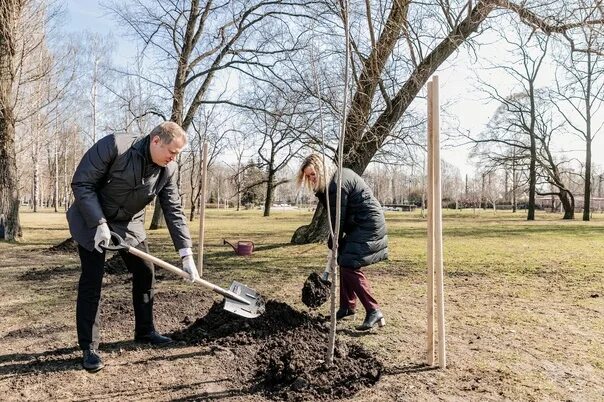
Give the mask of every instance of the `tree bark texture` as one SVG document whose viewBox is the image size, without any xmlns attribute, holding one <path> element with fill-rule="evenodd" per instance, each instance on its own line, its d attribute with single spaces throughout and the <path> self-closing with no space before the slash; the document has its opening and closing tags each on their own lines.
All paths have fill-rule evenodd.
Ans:
<svg viewBox="0 0 604 402">
<path fill-rule="evenodd" d="M 564 212 L 563 220 L 570 220 L 574 219 L 574 210 L 575 204 L 573 195 L 567 190 L 562 190 L 559 195 L 562 205 Z"/>
<path fill-rule="evenodd" d="M 19 192 L 16 159 L 15 136 L 14 93 L 16 74 L 15 70 L 16 38 L 16 27 L 19 21 L 24 1 L 19 0 L 1 1 L 0 6 L 0 214 L 5 215 L 5 240 L 16 240 L 22 235 L 19 217 Z"/>
<path fill-rule="evenodd" d="M 591 137 L 588 136 L 586 140 L 585 179 L 584 177 L 584 200 L 582 221 L 590 221 L 591 203 L 591 177 L 592 173 L 591 168 L 591 162 L 592 142 Z"/>
<path fill-rule="evenodd" d="M 327 222 L 327 211 L 319 202 L 318 204 L 310 224 L 299 227 L 294 233 L 291 240 L 291 243 L 296 244 L 306 244 L 314 242 L 323 242 L 327 240 L 329 234 L 329 230 Z"/>
<path fill-rule="evenodd" d="M 274 184 L 275 176 L 275 172 L 271 166 L 269 166 L 268 169 L 267 185 L 266 192 L 264 209 L 263 216 L 266 217 L 270 216 L 270 211 L 273 200 L 275 187 Z"/>
<path fill-rule="evenodd" d="M 163 212 L 161 205 L 157 199 L 156 201 L 154 211 L 152 218 L 152 220 L 149 227 L 149 230 L 156 230 L 161 228 L 165 226 L 165 222 Z"/>
</svg>

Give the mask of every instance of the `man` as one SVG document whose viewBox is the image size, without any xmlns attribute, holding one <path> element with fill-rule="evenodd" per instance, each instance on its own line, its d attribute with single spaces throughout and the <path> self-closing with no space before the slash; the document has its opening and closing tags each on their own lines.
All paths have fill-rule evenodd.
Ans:
<svg viewBox="0 0 604 402">
<path fill-rule="evenodd" d="M 105 367 L 98 352 L 100 320 L 99 305 L 105 257 L 103 246 L 110 245 L 110 229 L 121 236 L 131 246 L 148 253 L 144 223 L 145 208 L 156 196 L 163 210 L 166 222 L 174 245 L 182 259 L 183 269 L 194 279 L 199 277 L 193 258 L 192 243 L 180 200 L 177 184 L 177 165 L 174 160 L 186 145 L 187 139 L 185 131 L 175 122 L 164 122 L 153 129 L 149 135 L 137 138 L 129 135 L 110 135 L 97 142 L 85 153 L 74 174 L 72 185 L 75 200 L 67 213 L 70 232 L 77 244 L 82 269 L 78 287 L 76 319 L 79 346 L 83 352 L 82 366 L 92 373 Z M 132 291 L 135 319 L 134 340 L 154 345 L 164 345 L 170 343 L 171 339 L 156 332 L 153 321 L 154 265 L 122 250 L 121 255 L 128 269 L 133 274 Z"/>
</svg>

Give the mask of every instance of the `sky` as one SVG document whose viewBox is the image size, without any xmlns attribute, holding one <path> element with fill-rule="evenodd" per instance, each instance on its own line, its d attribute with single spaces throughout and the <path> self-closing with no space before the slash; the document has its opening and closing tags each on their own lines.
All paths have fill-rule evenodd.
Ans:
<svg viewBox="0 0 604 402">
<path fill-rule="evenodd" d="M 451 125 L 442 120 L 448 115 L 453 115 L 459 123 L 460 128 L 476 134 L 484 128 L 498 105 L 494 103 L 484 102 L 475 91 L 474 87 L 475 77 L 470 67 L 473 62 L 461 56 L 452 63 L 439 69 L 435 75 L 439 75 L 441 107 L 446 107 L 447 111 L 441 111 L 441 130 Z M 114 21 L 99 5 L 99 0 L 67 0 L 67 15 L 65 29 L 70 32 L 82 31 L 86 30 L 103 34 L 112 33 L 115 40 L 116 49 L 115 56 L 117 62 L 128 60 L 135 51 L 132 42 L 127 40 Z M 468 160 L 468 147 L 452 147 L 443 146 L 441 153 L 442 158 L 459 169 L 462 176 L 475 173 L 475 168 Z M 604 132 L 594 139 L 593 148 L 593 161 L 604 168 Z M 569 150 L 574 150 L 577 157 L 584 159 L 581 151 L 585 146 L 576 141 L 558 145 L 568 154 Z M 493 46 L 480 49 L 480 58 L 494 58 L 498 55 L 488 53 L 497 49 Z M 499 78 L 503 82 L 507 78 L 503 77 Z M 496 75 L 492 79 L 498 79 Z"/>
</svg>

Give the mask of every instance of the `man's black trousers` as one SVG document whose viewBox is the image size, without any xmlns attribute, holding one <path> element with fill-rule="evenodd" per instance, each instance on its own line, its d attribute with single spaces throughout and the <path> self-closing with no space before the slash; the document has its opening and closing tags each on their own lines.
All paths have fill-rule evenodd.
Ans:
<svg viewBox="0 0 604 402">
<path fill-rule="evenodd" d="M 79 347 L 83 350 L 90 349 L 98 349 L 99 345 L 100 313 L 100 300 L 105 258 L 105 252 L 90 251 L 78 245 L 78 250 L 81 262 L 81 274 L 79 282 L 76 310 L 76 321 Z M 128 271 L 132 273 L 132 297 L 135 319 L 135 335 L 145 335 L 155 330 L 153 322 L 154 268 L 153 264 L 124 251 L 119 251 L 120 255 L 124 261 Z M 144 241 L 135 248 L 148 253 L 147 243 Z"/>
</svg>

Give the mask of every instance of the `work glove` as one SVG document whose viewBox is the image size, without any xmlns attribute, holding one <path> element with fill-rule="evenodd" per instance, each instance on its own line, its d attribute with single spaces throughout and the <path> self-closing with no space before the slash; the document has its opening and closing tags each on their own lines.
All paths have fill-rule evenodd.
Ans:
<svg viewBox="0 0 604 402">
<path fill-rule="evenodd" d="M 100 247 L 102 246 L 106 247 L 110 245 L 111 237 L 110 231 L 108 225 L 105 223 L 103 223 L 99 225 L 98 224 L 94 238 L 94 247 L 99 253 L 103 253 L 104 250 Z"/>
<path fill-rule="evenodd" d="M 190 275 L 190 279 L 184 279 L 193 283 L 196 279 L 200 279 L 199 275 L 194 259 L 192 252 L 190 248 L 179 249 L 179 253 L 182 258 L 182 262 L 183 270 Z"/>
</svg>

